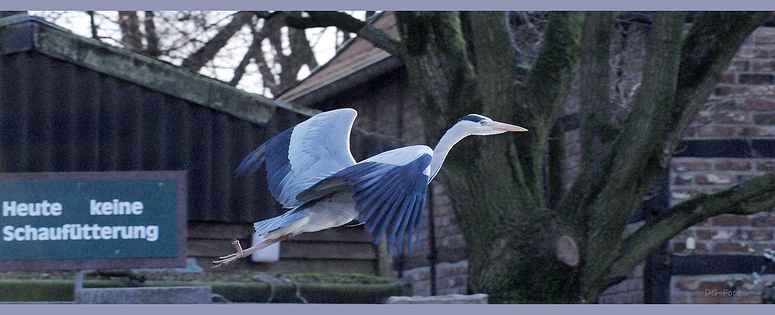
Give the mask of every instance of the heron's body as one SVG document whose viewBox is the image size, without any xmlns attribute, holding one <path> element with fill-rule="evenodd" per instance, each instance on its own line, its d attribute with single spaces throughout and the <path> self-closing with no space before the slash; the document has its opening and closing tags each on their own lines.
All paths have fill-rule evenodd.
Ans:
<svg viewBox="0 0 775 315">
<path fill-rule="evenodd" d="M 237 242 L 237 253 L 226 256 L 215 262 L 219 267 L 267 246 L 301 233 L 313 232 L 344 225 L 354 220 L 362 221 L 376 244 L 384 232 L 390 252 L 394 246 L 400 253 L 405 245 L 411 250 L 413 237 L 418 243 L 427 186 L 439 171 L 447 154 L 453 145 L 466 136 L 472 134 L 485 135 L 502 133 L 508 131 L 527 131 L 521 127 L 495 122 L 483 116 L 473 114 L 464 117 L 443 136 L 435 150 L 423 145 L 415 145 L 387 151 L 357 163 L 353 158 L 349 149 L 350 130 L 357 113 L 352 109 L 338 109 L 319 114 L 287 130 L 263 144 L 246 158 L 238 168 L 238 173 L 252 172 L 265 163 L 270 191 L 286 207 L 291 209 L 280 216 L 254 223 L 256 232 L 264 241 L 243 251 Z"/>
</svg>

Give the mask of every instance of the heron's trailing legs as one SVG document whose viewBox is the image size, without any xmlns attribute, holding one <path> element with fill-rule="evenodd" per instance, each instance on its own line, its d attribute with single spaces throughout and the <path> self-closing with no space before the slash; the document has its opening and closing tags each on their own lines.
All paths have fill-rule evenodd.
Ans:
<svg viewBox="0 0 775 315">
<path fill-rule="evenodd" d="M 260 243 L 243 250 L 240 243 L 238 239 L 233 239 L 231 243 L 235 248 L 237 252 L 228 255 L 219 257 L 220 260 L 213 261 L 213 268 L 215 268 L 227 265 L 239 259 L 247 256 L 259 250 L 276 243 L 284 239 L 284 237 L 279 237 L 272 239 L 266 239 Z"/>
</svg>

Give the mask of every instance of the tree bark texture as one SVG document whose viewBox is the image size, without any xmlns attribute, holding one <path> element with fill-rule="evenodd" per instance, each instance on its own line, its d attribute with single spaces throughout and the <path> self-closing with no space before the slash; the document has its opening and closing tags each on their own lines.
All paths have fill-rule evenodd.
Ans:
<svg viewBox="0 0 775 315">
<path fill-rule="evenodd" d="M 622 123 L 614 123 L 610 112 L 609 83 L 611 33 L 617 17 L 611 12 L 550 12 L 541 50 L 526 76 L 517 66 L 521 58 L 511 47 L 506 17 L 503 12 L 395 12 L 401 39 L 393 40 L 367 24 L 356 33 L 404 61 L 417 102 L 421 108 L 430 143 L 435 143 L 458 118 L 474 112 L 527 127 L 530 132 L 462 140 L 449 154 L 439 177 L 449 189 L 459 224 L 467 243 L 470 273 L 468 278 L 472 290 L 490 294 L 490 302 L 569 303 L 594 303 L 602 291 L 621 280 L 651 252 L 684 229 L 707 218 L 725 213 L 750 214 L 775 207 L 775 179 L 771 173 L 715 194 L 697 196 L 672 207 L 626 238 L 622 237 L 626 224 L 667 165 L 673 150 L 743 41 L 773 14 L 765 12 L 719 12 L 699 14 L 689 31 L 684 35 L 685 12 L 654 12 L 646 44 L 646 65 L 632 111 Z M 581 74 L 579 115 L 583 165 L 570 190 L 562 190 L 556 172 L 562 169 L 563 154 L 561 139 L 563 132 L 556 122 L 559 110 L 576 74 Z M 353 28 L 352 21 L 333 21 L 331 25 L 344 29 Z M 320 25 L 320 17 L 309 23 Z"/>
</svg>

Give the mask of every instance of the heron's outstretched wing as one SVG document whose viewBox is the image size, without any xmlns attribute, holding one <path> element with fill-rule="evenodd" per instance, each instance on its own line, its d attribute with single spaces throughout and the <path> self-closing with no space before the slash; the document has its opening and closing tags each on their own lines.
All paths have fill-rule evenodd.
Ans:
<svg viewBox="0 0 775 315">
<path fill-rule="evenodd" d="M 268 185 L 273 196 L 286 207 L 291 208 L 301 204 L 296 199 L 297 194 L 338 171 L 356 163 L 350 152 L 350 132 L 357 113 L 354 109 L 345 108 L 329 111 L 316 115 L 297 125 L 286 130 L 260 146 L 243 160 L 237 169 L 238 174 L 255 171 L 266 161 Z"/>
<path fill-rule="evenodd" d="M 385 232 L 389 253 L 394 246 L 400 254 L 406 239 L 408 251 L 412 249 L 412 236 L 414 232 L 419 246 L 422 212 L 424 208 L 429 177 L 429 167 L 432 156 L 432 150 L 426 146 L 410 146 L 382 153 L 340 171 L 301 195 L 315 195 L 309 191 L 317 190 L 323 191 L 337 185 L 351 187 L 356 205 L 356 210 L 359 214 L 358 220 L 365 223 L 365 228 L 373 237 L 374 244 L 378 243 L 383 232 Z M 340 177 L 350 183 L 334 180 Z"/>
</svg>

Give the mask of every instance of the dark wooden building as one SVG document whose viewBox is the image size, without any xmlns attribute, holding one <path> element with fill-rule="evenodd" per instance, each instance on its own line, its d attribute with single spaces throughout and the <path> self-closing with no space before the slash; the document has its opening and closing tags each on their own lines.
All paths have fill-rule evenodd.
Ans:
<svg viewBox="0 0 775 315">
<path fill-rule="evenodd" d="M 305 119 L 316 111 L 275 101 L 237 89 L 224 83 L 167 63 L 74 34 L 67 30 L 23 13 L 0 18 L 0 173 L 34 172 L 133 171 L 186 170 L 188 183 L 188 241 L 187 256 L 197 258 L 200 265 L 209 271 L 212 258 L 234 251 L 229 242 L 234 237 L 249 245 L 253 222 L 280 214 L 283 210 L 269 192 L 263 170 L 249 177 L 236 177 L 234 171 L 243 158 L 259 145 L 285 129 Z M 361 229 L 340 229 L 304 236 L 282 244 L 279 263 L 254 263 L 247 259 L 240 260 L 235 267 L 263 270 L 330 271 L 379 274 L 379 248 L 371 244 L 368 235 Z"/>
</svg>

